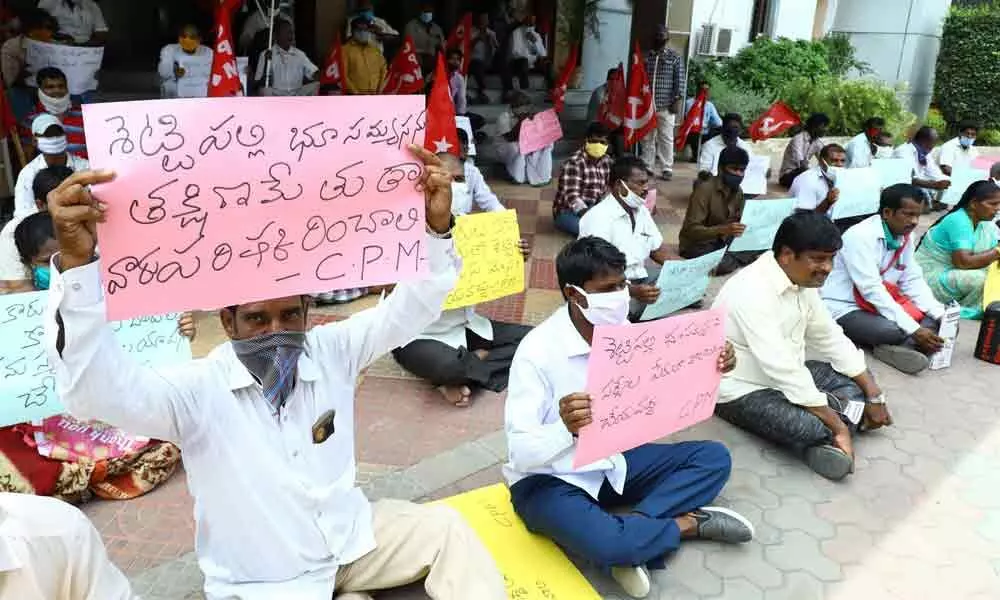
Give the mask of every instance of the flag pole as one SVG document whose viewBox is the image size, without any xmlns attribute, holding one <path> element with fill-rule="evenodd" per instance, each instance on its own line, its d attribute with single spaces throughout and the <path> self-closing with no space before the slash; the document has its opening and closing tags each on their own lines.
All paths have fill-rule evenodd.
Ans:
<svg viewBox="0 0 1000 600">
<path fill-rule="evenodd" d="M 24 168 L 27 163 L 26 155 L 23 146 L 21 142 L 20 135 L 16 128 L 11 128 L 9 132 L 10 138 L 14 146 L 17 157 L 20 164 L 20 168 Z"/>
<path fill-rule="evenodd" d="M 268 52 L 270 57 L 266 69 L 265 84 L 265 88 L 270 88 L 273 60 L 273 43 L 274 33 L 275 11 L 275 6 L 276 0 L 270 0 L 269 25 Z"/>
</svg>

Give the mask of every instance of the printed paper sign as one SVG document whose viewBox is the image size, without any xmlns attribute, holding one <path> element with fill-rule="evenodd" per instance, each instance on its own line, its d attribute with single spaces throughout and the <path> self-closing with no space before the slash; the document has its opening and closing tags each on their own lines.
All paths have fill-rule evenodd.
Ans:
<svg viewBox="0 0 1000 600">
<path fill-rule="evenodd" d="M 177 90 L 179 98 L 202 98 L 207 97 L 213 57 L 212 53 L 189 57 L 185 56 L 181 57 L 180 66 L 185 69 L 185 74 L 177 80 Z M 247 91 L 248 63 L 248 57 L 236 57 L 237 67 L 243 89 Z"/>
<path fill-rule="evenodd" d="M 730 252 L 758 251 L 771 249 L 777 230 L 786 217 L 793 213 L 795 204 L 795 198 L 781 198 L 779 199 L 758 199 L 746 201 L 741 218 L 741 223 L 747 227 L 744 233 L 733 240 L 729 247 Z"/>
<path fill-rule="evenodd" d="M 839 191 L 838 199 L 831 208 L 831 218 L 835 220 L 877 213 L 880 201 L 881 181 L 878 171 L 872 168 L 854 168 L 852 169 L 843 169 L 838 172 L 836 180 L 836 187 Z"/>
<path fill-rule="evenodd" d="M 938 370 L 950 367 L 958 334 L 961 315 L 961 307 L 958 303 L 953 301 L 946 308 L 945 314 L 943 315 L 939 329 L 938 334 L 944 341 L 944 346 L 936 353 L 930 357 L 930 370 Z"/>
<path fill-rule="evenodd" d="M 647 190 L 647 194 L 644 200 L 645 205 L 648 210 L 652 213 L 656 210 L 657 192 L 657 188 L 650 188 Z"/>
<path fill-rule="evenodd" d="M 525 119 L 521 124 L 519 138 L 519 150 L 521 155 L 528 155 L 562 139 L 563 133 L 558 115 L 554 109 L 549 109 L 535 115 L 529 119 Z"/>
<path fill-rule="evenodd" d="M 658 319 L 689 306 L 702 299 L 709 284 L 711 271 L 717 267 L 725 255 L 726 248 L 718 250 L 694 259 L 666 261 L 663 265 L 657 280 L 657 286 L 661 291 L 656 303 L 646 306 L 640 318 L 644 321 Z"/>
<path fill-rule="evenodd" d="M 770 156 L 751 155 L 741 187 L 744 194 L 757 195 L 762 195 L 767 193 L 767 172 L 770 168 Z"/>
<path fill-rule="evenodd" d="M 873 169 L 878 172 L 880 184 L 883 189 L 894 185 L 903 183 L 908 184 L 912 183 L 913 173 L 913 161 L 905 158 L 888 158 L 884 159 L 874 159 L 871 164 Z"/>
<path fill-rule="evenodd" d="M 104 47 L 78 46 L 50 43 L 27 39 L 25 58 L 26 69 L 30 74 L 27 85 L 38 87 L 34 77 L 39 70 L 46 67 L 54 67 L 60 69 L 66 76 L 70 93 L 76 96 L 98 88 L 96 76 L 102 65 L 104 51 Z"/>
<path fill-rule="evenodd" d="M 0 406 L 0 427 L 42 419 L 59 413 L 64 410 L 54 391 L 54 374 L 48 362 L 44 344 L 44 314 L 48 301 L 48 292 L 43 291 L 0 296 L 0 367 L 4 376 L 0 382 L 0 396 L 5 400 Z M 160 316 L 139 318 L 111 324 L 122 346 L 144 364 L 164 365 L 191 359 L 190 344 L 178 332 L 178 313 Z"/>
<path fill-rule="evenodd" d="M 989 172 L 986 170 L 962 166 L 956 166 L 952 171 L 950 179 L 951 183 L 950 187 L 943 192 L 941 198 L 941 202 L 948 205 L 953 206 L 959 202 L 962 196 L 968 188 L 975 182 L 989 179 Z"/>
<path fill-rule="evenodd" d="M 725 308 L 681 315 L 650 323 L 618 326 L 602 326 L 595 329 L 588 367 L 587 391 L 591 398 L 592 423 L 580 431 L 573 468 L 579 468 L 687 428 L 710 417 L 714 411 L 721 375 L 718 368 L 718 358 L 725 345 L 724 328 Z"/>
<path fill-rule="evenodd" d="M 524 258 L 518 246 L 520 235 L 515 209 L 461 216 L 457 218 L 453 234 L 458 252 L 462 259 L 462 268 L 457 285 L 443 305 L 444 310 L 472 305 L 519 293 L 525 289 Z"/>
<path fill-rule="evenodd" d="M 423 194 L 415 188 L 424 167 L 406 148 L 409 143 L 421 145 L 425 124 L 422 96 L 223 98 L 92 104 L 83 107 L 91 166 L 116 170 L 116 180 L 95 188 L 95 194 L 109 206 L 107 221 L 99 227 L 103 278 L 110 319 L 231 305 L 291 295 L 384 284 L 414 278 L 425 270 L 423 251 L 426 242 Z"/>
<path fill-rule="evenodd" d="M 456 126 L 464 131 L 468 137 L 469 142 L 468 149 L 468 156 L 473 157 L 477 156 L 476 145 L 470 119 L 466 116 L 456 116 Z"/>
<path fill-rule="evenodd" d="M 504 578 L 508 596 L 512 600 L 598 600 L 602 598 L 558 546 L 548 538 L 529 532 L 514 511 L 507 486 L 502 483 L 447 498 L 440 501 L 459 512 L 476 533 L 493 558 Z"/>
</svg>

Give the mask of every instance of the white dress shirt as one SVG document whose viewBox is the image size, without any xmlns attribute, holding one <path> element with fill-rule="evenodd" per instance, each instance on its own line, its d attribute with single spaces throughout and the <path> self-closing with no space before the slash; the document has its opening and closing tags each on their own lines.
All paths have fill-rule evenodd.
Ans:
<svg viewBox="0 0 1000 600">
<path fill-rule="evenodd" d="M 23 281 L 32 279 L 31 273 L 22 262 L 15 241 L 14 234 L 17 226 L 23 221 L 23 217 L 13 217 L 0 231 L 0 282 Z"/>
<path fill-rule="evenodd" d="M 817 166 L 809 169 L 795 178 L 789 191 L 795 198 L 795 208 L 799 210 L 807 210 L 814 211 L 826 198 L 833 186 L 826 177 L 821 167 Z M 829 217 L 832 213 L 832 205 L 825 215 Z"/>
<path fill-rule="evenodd" d="M 718 402 L 729 402 L 760 389 L 775 389 L 781 392 L 793 403 L 805 406 L 827 406 L 826 394 L 818 390 L 805 364 L 807 356 L 829 362 L 836 371 L 853 378 L 866 371 L 864 354 L 845 335 L 826 309 L 817 289 L 800 287 L 792 283 L 769 251 L 752 264 L 738 272 L 724 284 L 712 307 L 723 307 L 727 310 L 726 337 L 733 345 L 737 359 L 736 368 L 722 377 Z"/>
<path fill-rule="evenodd" d="M 77 43 L 85 43 L 91 39 L 94 33 L 108 31 L 108 27 L 99 5 L 93 0 L 73 0 L 73 7 L 68 6 L 64 0 L 38 0 L 38 8 L 47 11 L 58 23 L 60 32 L 69 35 Z"/>
<path fill-rule="evenodd" d="M 109 560 L 101 537 L 87 517 L 75 507 L 54 498 L 14 493 L 0 493 L 0 597 L 4 600 L 124 600 L 139 599 L 132 593 L 129 581 Z"/>
<path fill-rule="evenodd" d="M 32 186 L 37 173 L 48 167 L 43 154 L 39 154 L 20 171 L 15 185 L 14 212 L 14 217 L 23 218 L 37 212 L 37 207 Z M 79 171 L 89 169 L 89 161 L 69 152 L 67 166 L 74 171 Z"/>
<path fill-rule="evenodd" d="M 474 205 L 481 211 L 486 212 L 501 211 L 506 209 L 492 190 L 474 161 L 470 158 L 463 165 L 465 180 L 470 194 L 461 197 L 453 196 L 452 213 L 456 215 L 463 215 L 471 213 Z"/>
<path fill-rule="evenodd" d="M 859 309 L 855 300 L 854 291 L 856 287 L 865 299 L 875 306 L 881 316 L 897 324 L 906 334 L 911 335 L 920 327 L 891 296 L 882 283 L 886 281 L 898 285 L 901 292 L 919 308 L 933 318 L 939 319 L 944 315 L 945 307 L 934 296 L 924 278 L 922 270 L 914 256 L 916 240 L 911 238 L 906 244 L 896 263 L 890 264 L 897 251 L 887 247 L 886 238 L 881 215 L 875 215 L 849 228 L 843 235 L 843 248 L 835 257 L 834 268 L 821 291 L 821 295 L 834 320 Z"/>
<path fill-rule="evenodd" d="M 938 165 L 951 167 L 953 169 L 971 166 L 973 161 L 979 156 L 979 150 L 974 144 L 968 148 L 963 148 L 959 142 L 960 138 L 956 137 L 941 145 L 932 152 L 931 157 Z"/>
<path fill-rule="evenodd" d="M 525 26 L 520 26 L 511 33 L 510 46 L 510 55 L 511 59 L 526 59 L 530 67 L 533 67 L 539 59 L 547 57 L 547 51 L 543 41 L 541 35 L 532 28 Z"/>
<path fill-rule="evenodd" d="M 631 280 L 641 280 L 647 278 L 648 274 L 644 263 L 653 252 L 662 246 L 663 238 L 648 209 L 643 205 L 634 212 L 635 222 L 634 230 L 630 216 L 616 198 L 610 193 L 603 200 L 587 211 L 580 221 L 579 238 L 591 236 L 602 238 L 618 248 L 626 257 L 626 277 Z"/>
<path fill-rule="evenodd" d="M 195 500 L 196 546 L 208 600 L 235 598 L 243 600 L 330 600 L 339 567 L 357 560 L 375 548 L 370 504 L 355 482 L 354 394 L 358 373 L 388 351 L 409 342 L 439 316 L 442 303 L 457 281 L 457 260 L 451 240 L 426 239 L 430 276 L 422 281 L 401 284 L 378 305 L 341 322 L 315 327 L 306 334 L 305 351 L 299 360 L 296 385 L 279 416 L 275 417 L 257 382 L 236 355 L 230 343 L 221 344 L 204 359 L 165 368 L 143 367 L 124 352 L 108 324 L 98 261 L 60 274 L 53 263 L 45 344 L 55 373 L 57 393 L 71 414 L 81 419 L 97 419 L 139 435 L 175 442 L 182 448 L 190 491 Z M 334 434 L 322 444 L 313 443 L 311 428 L 330 409 L 336 410 Z M 61 354 L 57 350 L 57 313 L 62 317 L 65 346 Z"/>
<path fill-rule="evenodd" d="M 718 175 L 718 163 L 721 152 L 725 147 L 725 143 L 721 135 L 717 135 L 702 144 L 698 161 L 698 172 L 706 171 L 714 175 Z M 752 148 L 749 143 L 741 138 L 737 138 L 737 146 L 747 152 L 748 156 L 752 154 Z"/>
<path fill-rule="evenodd" d="M 851 139 L 845 148 L 847 157 L 846 168 L 863 168 L 870 167 L 873 159 L 871 147 L 871 143 L 866 133 L 862 132 Z"/>
<path fill-rule="evenodd" d="M 192 54 L 186 52 L 176 43 L 165 45 L 161 50 L 158 71 L 161 82 L 162 98 L 176 98 L 178 93 L 177 84 L 178 78 L 175 74 L 175 64 L 185 68 L 186 62 L 197 61 L 206 61 L 211 65 L 213 54 L 212 48 L 202 45 Z"/>
<path fill-rule="evenodd" d="M 950 179 L 941 170 L 937 162 L 929 155 L 925 165 L 920 165 L 916 147 L 911 143 L 906 143 L 897 147 L 893 153 L 893 158 L 905 158 L 911 161 L 913 165 L 913 177 L 917 179 L 935 181 Z"/>
<path fill-rule="evenodd" d="M 293 46 L 287 51 L 276 44 L 272 47 L 271 74 L 271 88 L 285 92 L 293 92 L 303 87 L 306 79 L 310 79 L 319 69 L 301 50 Z M 265 78 L 267 59 L 266 60 L 266 49 L 260 56 L 255 76 L 255 80 L 263 82 Z"/>
<path fill-rule="evenodd" d="M 509 486 L 533 474 L 552 475 L 583 490 L 596 500 L 605 479 L 619 494 L 623 491 L 627 470 L 626 460 L 620 453 L 577 469 L 573 469 L 576 441 L 562 422 L 559 412 L 560 399 L 570 394 L 584 391 L 591 348 L 572 324 L 567 305 L 562 305 L 556 312 L 526 335 L 516 350 L 511 367 L 505 409 L 505 431 L 510 459 L 502 470 Z"/>
</svg>

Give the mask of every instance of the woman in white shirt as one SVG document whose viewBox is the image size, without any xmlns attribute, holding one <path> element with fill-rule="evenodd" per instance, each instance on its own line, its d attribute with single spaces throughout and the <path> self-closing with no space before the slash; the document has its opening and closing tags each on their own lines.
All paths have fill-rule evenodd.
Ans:
<svg viewBox="0 0 1000 600">
<path fill-rule="evenodd" d="M 190 80 L 193 74 L 191 69 L 195 64 L 199 65 L 199 71 L 210 72 L 213 53 L 212 49 L 202 45 L 202 40 L 199 28 L 193 24 L 186 24 L 181 28 L 177 43 L 168 44 L 161 50 L 158 71 L 161 81 L 161 98 L 175 98 L 179 96 L 178 90 L 180 82 L 186 77 Z M 203 97 L 207 95 L 207 78 L 201 94 L 183 94 L 184 97 Z M 203 65 L 207 65 L 208 69 L 204 70 Z"/>
</svg>

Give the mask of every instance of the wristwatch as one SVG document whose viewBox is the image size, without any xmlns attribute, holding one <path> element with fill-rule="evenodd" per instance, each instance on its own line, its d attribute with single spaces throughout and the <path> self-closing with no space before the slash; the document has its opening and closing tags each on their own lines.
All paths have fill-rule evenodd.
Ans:
<svg viewBox="0 0 1000 600">
<path fill-rule="evenodd" d="M 878 405 L 886 405 L 886 397 L 884 392 L 880 392 L 878 396 L 868 399 L 867 402 L 871 404 Z"/>
</svg>

